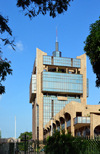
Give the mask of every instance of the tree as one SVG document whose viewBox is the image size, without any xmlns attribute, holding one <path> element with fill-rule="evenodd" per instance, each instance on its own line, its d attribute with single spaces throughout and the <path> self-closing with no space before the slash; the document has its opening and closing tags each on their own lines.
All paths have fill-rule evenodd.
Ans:
<svg viewBox="0 0 100 154">
<path fill-rule="evenodd" d="M 61 134 L 59 131 L 55 131 L 55 133 L 47 139 L 46 144 L 44 148 L 45 153 L 48 154 L 57 154 L 55 153 L 60 154 L 80 154 L 80 153 L 84 154 L 86 153 L 87 143 L 88 142 L 84 141 L 86 140 L 78 137 L 74 137 L 70 134 L 65 134 L 65 130 L 64 132 L 63 130 Z"/>
<path fill-rule="evenodd" d="M 26 151 L 28 150 L 28 146 L 32 146 L 32 140 L 31 142 L 32 138 L 32 132 L 23 132 L 25 133 L 21 133 L 19 137 L 21 140 L 22 141 L 20 145 L 19 143 L 19 148 L 18 146 L 19 150 L 27 152 Z"/>
<path fill-rule="evenodd" d="M 96 75 L 96 86 L 99 87 L 100 87 L 100 18 L 99 16 L 99 20 L 98 20 L 94 23 L 90 25 L 90 33 L 87 37 L 85 43 L 85 45 L 84 50 L 89 58 L 92 65 L 93 71 Z"/>
<path fill-rule="evenodd" d="M 55 1 L 47 0 L 17 0 L 17 7 L 21 7 L 25 12 L 25 16 L 27 15 L 31 18 L 36 16 L 40 14 L 41 12 L 44 16 L 48 11 L 49 13 L 49 15 L 54 18 L 55 16 L 56 18 L 57 14 L 59 14 L 64 13 L 62 12 L 67 11 L 68 7 L 69 5 L 70 7 L 70 2 L 74 0 L 53 0 Z M 12 71 L 10 63 L 12 63 L 6 59 L 8 58 L 2 59 L 2 52 L 3 54 L 2 50 L 1 45 L 0 43 L 0 94 L 6 93 L 5 92 L 5 86 L 3 86 L 1 82 L 4 81 L 5 81 L 6 77 L 8 74 L 12 74 Z M 4 18 L 0 13 L 0 33 L 2 34 L 6 32 L 10 35 L 8 36 L 12 36 L 12 31 L 8 25 L 8 18 Z M 8 38 L 0 38 L 0 39 L 4 46 L 5 45 L 10 44 L 13 49 L 15 50 L 14 45 L 15 47 L 14 43 L 14 39 L 12 40 L 11 40 Z"/>
<path fill-rule="evenodd" d="M 5 93 L 5 86 L 3 86 L 1 82 L 4 81 L 5 81 L 7 74 L 12 74 L 12 71 L 10 63 L 12 63 L 6 59 L 8 58 L 2 59 L 3 50 L 2 52 L 2 47 L 4 44 L 4 46 L 8 44 L 10 44 L 13 49 L 15 50 L 14 47 L 15 46 L 14 43 L 14 39 L 12 40 L 8 38 L 3 37 L 5 36 L 5 35 L 3 36 L 4 33 L 8 33 L 10 37 L 11 36 L 12 38 L 12 31 L 8 25 L 8 19 L 3 17 L 0 13 L 0 32 L 2 36 L 2 37 L 0 37 L 1 42 L 0 47 L 0 94 L 1 94 Z"/>
<path fill-rule="evenodd" d="M 27 140 L 31 140 L 32 138 L 32 132 L 23 132 L 25 133 L 21 133 L 19 137 L 22 141 L 26 134 L 27 137 Z"/>
<path fill-rule="evenodd" d="M 52 0 L 54 1 L 50 0 L 17 0 L 17 6 L 22 8 L 23 10 L 24 12 L 25 10 L 25 15 L 27 15 L 31 18 L 32 17 L 34 17 L 40 14 L 41 12 L 43 15 L 47 14 L 48 11 L 49 13 L 49 15 L 54 18 L 55 16 L 56 18 L 57 14 L 60 14 L 64 12 L 65 11 L 67 11 L 68 7 L 69 5 L 70 7 L 70 2 L 74 0 Z"/>
</svg>

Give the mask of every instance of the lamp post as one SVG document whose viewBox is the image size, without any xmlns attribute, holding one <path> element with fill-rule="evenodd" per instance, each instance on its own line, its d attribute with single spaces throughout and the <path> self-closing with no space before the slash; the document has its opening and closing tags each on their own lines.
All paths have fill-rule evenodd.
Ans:
<svg viewBox="0 0 100 154">
<path fill-rule="evenodd" d="M 26 144 L 28 140 L 27 137 L 28 139 L 28 135 L 24 134 L 26 135 L 23 135 L 22 141 L 24 141 L 24 154 L 26 154 L 26 149 L 27 151 L 26 147 Z"/>
</svg>

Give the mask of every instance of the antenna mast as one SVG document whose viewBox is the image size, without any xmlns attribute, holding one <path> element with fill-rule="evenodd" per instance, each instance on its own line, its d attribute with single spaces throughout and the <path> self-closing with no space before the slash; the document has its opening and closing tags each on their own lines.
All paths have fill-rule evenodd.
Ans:
<svg viewBox="0 0 100 154">
<path fill-rule="evenodd" d="M 57 27 L 56 28 L 56 42 L 58 42 L 58 38 Z"/>
<path fill-rule="evenodd" d="M 59 51 L 59 49 L 58 45 L 59 47 L 58 43 L 58 39 L 57 30 L 57 26 L 56 29 L 56 42 L 55 47 L 56 45 L 55 49 L 56 47 L 56 51 Z"/>
</svg>

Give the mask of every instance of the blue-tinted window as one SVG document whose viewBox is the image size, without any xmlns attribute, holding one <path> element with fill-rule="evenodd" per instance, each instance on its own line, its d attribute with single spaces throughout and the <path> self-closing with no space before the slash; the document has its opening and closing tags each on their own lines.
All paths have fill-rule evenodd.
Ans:
<svg viewBox="0 0 100 154">
<path fill-rule="evenodd" d="M 46 72 L 42 72 L 42 91 L 46 91 L 59 92 L 73 93 L 82 94 L 83 92 L 83 75 L 77 74 L 70 74 L 62 73 Z"/>
<path fill-rule="evenodd" d="M 55 52 L 54 55 L 54 57 L 48 56 L 43 56 L 43 64 L 48 65 L 62 66 L 74 67 L 79 68 L 81 67 L 81 60 L 79 59 L 74 59 L 63 57 L 59 57 L 59 52 Z"/>
<path fill-rule="evenodd" d="M 51 65 L 51 56 L 43 56 L 43 64 Z"/>
<path fill-rule="evenodd" d="M 71 64 L 71 58 L 67 58 L 59 57 L 53 57 L 53 63 L 54 65 L 63 66 L 69 66 L 70 68 Z"/>
<path fill-rule="evenodd" d="M 43 120 L 44 120 L 43 124 L 44 126 L 50 121 L 52 114 L 51 115 L 52 111 L 52 101 L 53 99 L 53 103 L 54 107 L 53 105 L 54 111 L 54 116 L 62 109 L 66 106 L 66 104 L 70 103 L 71 101 L 75 101 L 80 103 L 81 102 L 80 98 L 71 97 L 67 97 L 67 101 L 62 101 L 57 99 L 57 96 L 51 95 L 47 95 L 49 96 L 44 95 L 43 98 Z"/>
<path fill-rule="evenodd" d="M 73 59 L 73 67 L 75 67 L 80 68 L 81 66 L 81 60 L 79 59 Z"/>
<path fill-rule="evenodd" d="M 87 98 L 89 95 L 89 79 L 87 77 Z"/>
</svg>

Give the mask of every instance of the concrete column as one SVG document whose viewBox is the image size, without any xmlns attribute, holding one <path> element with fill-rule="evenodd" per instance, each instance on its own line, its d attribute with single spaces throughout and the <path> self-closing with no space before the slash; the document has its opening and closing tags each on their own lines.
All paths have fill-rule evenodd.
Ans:
<svg viewBox="0 0 100 154">
<path fill-rule="evenodd" d="M 51 119 L 51 137 L 53 134 L 53 119 Z"/>
<path fill-rule="evenodd" d="M 59 121 L 60 125 L 60 134 L 62 130 L 61 125 L 61 121 Z"/>
<path fill-rule="evenodd" d="M 57 129 L 57 122 L 56 124 L 56 131 Z"/>
<path fill-rule="evenodd" d="M 58 72 L 58 67 L 56 67 L 56 72 Z"/>
<path fill-rule="evenodd" d="M 71 117 L 71 133 L 74 137 L 75 135 L 74 128 L 73 117 Z"/>
<path fill-rule="evenodd" d="M 47 72 L 48 70 L 48 65 L 46 68 Z"/>
<path fill-rule="evenodd" d="M 68 68 L 66 68 L 66 73 L 68 73 Z"/>
<path fill-rule="evenodd" d="M 49 129 L 48 136 L 52 135 L 49 133 L 51 133 L 50 128 L 49 126 Z"/>
<path fill-rule="evenodd" d="M 65 134 L 69 133 L 67 131 L 67 123 L 65 119 Z"/>
<path fill-rule="evenodd" d="M 55 122 L 56 126 L 56 131 L 57 129 L 57 125 L 58 127 L 56 120 Z"/>
<path fill-rule="evenodd" d="M 49 135 L 49 129 L 48 127 L 47 138 Z"/>
<path fill-rule="evenodd" d="M 78 69 L 76 69 L 76 75 L 78 73 Z"/>
<path fill-rule="evenodd" d="M 87 104 L 87 81 L 86 68 L 86 54 L 84 54 L 80 56 L 77 56 L 77 59 L 81 59 L 81 63 L 80 74 L 84 75 L 83 76 L 83 96 L 81 98 L 81 103 L 86 104 Z"/>
<path fill-rule="evenodd" d="M 94 133 L 93 120 L 93 114 L 90 114 L 90 138 L 92 139 L 93 138 L 94 140 Z"/>
</svg>

